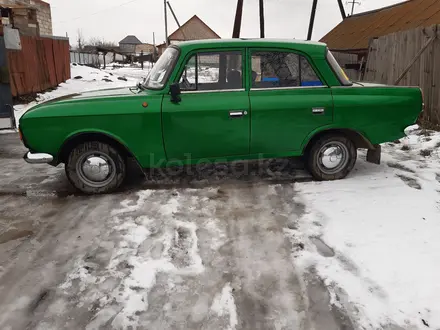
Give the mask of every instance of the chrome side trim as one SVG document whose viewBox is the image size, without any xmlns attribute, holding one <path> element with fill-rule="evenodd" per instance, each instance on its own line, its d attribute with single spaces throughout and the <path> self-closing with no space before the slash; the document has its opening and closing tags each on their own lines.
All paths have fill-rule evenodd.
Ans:
<svg viewBox="0 0 440 330">
<path fill-rule="evenodd" d="M 243 92 L 246 90 L 243 88 L 241 89 L 231 89 L 213 90 L 205 90 L 187 91 L 181 91 L 182 94 L 190 94 L 207 93 L 211 93 L 228 92 Z"/>
<path fill-rule="evenodd" d="M 330 88 L 327 86 L 299 86 L 295 87 L 279 87 L 261 88 L 251 88 L 250 91 L 258 91 L 275 90 L 286 90 L 305 89 L 317 89 Z"/>
</svg>

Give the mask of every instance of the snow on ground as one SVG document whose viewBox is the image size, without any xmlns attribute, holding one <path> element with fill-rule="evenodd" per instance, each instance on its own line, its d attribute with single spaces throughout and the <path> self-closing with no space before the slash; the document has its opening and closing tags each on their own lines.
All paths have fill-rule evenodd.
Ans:
<svg viewBox="0 0 440 330">
<path fill-rule="evenodd" d="M 108 65 L 104 71 L 127 77 L 134 78 L 140 80 L 141 80 L 147 76 L 150 71 L 152 67 L 151 63 L 149 62 L 145 62 L 144 65 L 144 69 L 142 69 L 139 63 L 121 65 L 116 63 L 112 63 Z"/>
<path fill-rule="evenodd" d="M 304 267 L 314 266 L 330 288 L 335 299 L 344 305 L 359 317 L 359 325 L 367 329 L 375 329 L 391 321 L 405 328 L 423 328 L 428 324 L 431 328 L 440 329 L 440 279 L 440 133 L 430 132 L 413 127 L 406 132 L 409 136 L 398 143 L 390 143 L 383 146 L 383 164 L 376 167 L 360 159 L 354 173 L 343 181 L 319 183 L 315 182 L 298 184 L 302 202 L 306 204 L 307 213 L 301 221 L 300 232 L 306 243 L 306 251 L 300 260 Z M 361 152 L 361 159 L 366 156 Z"/>
<path fill-rule="evenodd" d="M 141 79 L 135 76 L 137 74 L 128 75 L 123 72 L 109 72 L 85 66 L 77 65 L 71 65 L 71 75 L 72 79 L 60 84 L 55 90 L 49 92 L 37 94 L 37 100 L 28 104 L 14 106 L 17 125 L 20 117 L 31 107 L 39 103 L 58 97 L 64 96 L 70 94 L 90 91 L 103 89 L 134 86 Z"/>
</svg>

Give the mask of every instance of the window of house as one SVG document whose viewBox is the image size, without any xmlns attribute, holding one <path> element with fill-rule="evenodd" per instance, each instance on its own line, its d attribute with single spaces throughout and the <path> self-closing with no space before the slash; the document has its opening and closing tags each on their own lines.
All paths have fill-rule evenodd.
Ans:
<svg viewBox="0 0 440 330">
<path fill-rule="evenodd" d="M 322 82 L 307 59 L 303 56 L 290 52 L 281 52 L 276 51 L 272 52 L 256 52 L 252 54 L 252 88 L 275 88 L 296 87 L 319 86 L 323 86 Z"/>
<path fill-rule="evenodd" d="M 242 53 L 239 51 L 231 52 L 204 52 L 193 55 L 187 62 L 179 80 L 180 87 L 182 91 L 209 91 L 235 89 L 243 89 L 242 62 Z"/>
</svg>

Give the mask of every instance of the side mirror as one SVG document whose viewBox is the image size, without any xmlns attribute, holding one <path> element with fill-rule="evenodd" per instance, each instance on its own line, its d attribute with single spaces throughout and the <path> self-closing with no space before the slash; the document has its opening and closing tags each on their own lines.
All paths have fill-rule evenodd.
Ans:
<svg viewBox="0 0 440 330">
<path fill-rule="evenodd" d="M 175 103 L 179 103 L 181 101 L 181 97 L 180 96 L 181 92 L 179 83 L 174 83 L 170 85 L 171 102 Z"/>
</svg>

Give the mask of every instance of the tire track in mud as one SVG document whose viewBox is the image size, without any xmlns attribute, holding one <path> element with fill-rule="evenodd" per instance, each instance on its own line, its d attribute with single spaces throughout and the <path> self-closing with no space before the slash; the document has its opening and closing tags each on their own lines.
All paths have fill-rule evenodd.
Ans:
<svg viewBox="0 0 440 330">
<path fill-rule="evenodd" d="M 283 214 L 282 209 L 278 214 L 271 212 L 271 207 L 275 202 L 270 200 L 278 198 L 268 194 L 272 188 L 268 186 L 249 186 L 239 190 L 227 190 L 229 201 L 227 205 L 220 206 L 216 211 L 216 216 L 225 221 L 227 227 L 228 243 L 222 247 L 221 252 L 225 257 L 230 259 L 229 268 L 237 286 L 234 293 L 239 321 L 237 329 L 275 329 L 277 325 L 281 328 L 294 326 L 298 325 L 297 301 L 300 294 L 294 270 L 290 262 L 290 244 L 283 235 L 283 228 L 287 227 L 288 215 Z M 269 200 L 262 200 L 260 196 L 268 196 Z"/>
<path fill-rule="evenodd" d="M 244 189 L 227 191 L 230 202 L 226 205 L 220 205 L 216 210 L 216 216 L 225 220 L 227 227 L 228 242 L 220 249 L 223 255 L 230 258 L 229 267 L 235 286 L 233 294 L 237 306 L 238 320 L 237 329 L 314 329 L 340 329 L 343 324 L 348 325 L 343 329 L 352 329 L 351 324 L 343 313 L 330 306 L 330 296 L 325 286 L 315 273 L 303 273 L 295 267 L 293 259 L 302 246 L 301 242 L 289 235 L 285 235 L 285 231 L 297 227 L 297 223 L 305 211 L 305 206 L 294 201 L 296 193 L 291 184 L 271 186 L 262 185 L 256 186 L 250 185 Z"/>
</svg>

